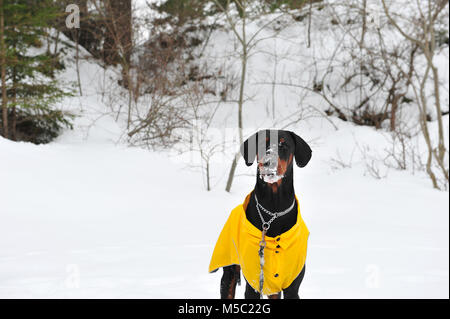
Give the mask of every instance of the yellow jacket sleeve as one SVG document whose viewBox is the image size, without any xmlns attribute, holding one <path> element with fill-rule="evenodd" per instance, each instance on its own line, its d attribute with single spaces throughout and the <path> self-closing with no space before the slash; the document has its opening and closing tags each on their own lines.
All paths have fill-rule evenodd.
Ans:
<svg viewBox="0 0 450 319">
<path fill-rule="evenodd" d="M 209 267 L 209 272 L 216 272 L 219 268 L 232 265 L 234 264 L 239 265 L 240 263 L 239 252 L 239 240 L 238 235 L 241 227 L 240 222 L 239 210 L 236 207 L 231 213 L 220 234 L 215 246 Z"/>
</svg>

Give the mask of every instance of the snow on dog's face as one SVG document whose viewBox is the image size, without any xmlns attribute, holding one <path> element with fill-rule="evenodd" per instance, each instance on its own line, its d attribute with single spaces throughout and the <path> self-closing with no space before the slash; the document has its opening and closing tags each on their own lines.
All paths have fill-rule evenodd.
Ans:
<svg viewBox="0 0 450 319">
<path fill-rule="evenodd" d="M 294 147 L 292 138 L 285 136 L 279 136 L 278 131 L 270 131 L 269 137 L 261 140 L 266 142 L 262 145 L 258 145 L 257 159 L 258 165 L 258 176 L 265 182 L 271 184 L 280 182 L 285 176 L 288 168 L 292 167 L 292 163 Z"/>
<path fill-rule="evenodd" d="M 252 165 L 256 156 L 258 164 L 258 177 L 268 184 L 280 184 L 285 176 L 287 171 L 292 169 L 294 156 L 298 167 L 305 167 L 311 157 L 311 150 L 307 144 L 298 136 L 293 132 L 278 130 L 263 130 L 255 134 L 245 141 L 241 147 L 241 152 L 248 166 Z"/>
<path fill-rule="evenodd" d="M 279 170 L 278 163 L 278 149 L 277 145 L 269 147 L 266 152 L 262 157 L 258 157 L 258 163 L 259 177 L 268 183 L 274 183 L 278 181 L 284 177 L 284 173 Z"/>
</svg>

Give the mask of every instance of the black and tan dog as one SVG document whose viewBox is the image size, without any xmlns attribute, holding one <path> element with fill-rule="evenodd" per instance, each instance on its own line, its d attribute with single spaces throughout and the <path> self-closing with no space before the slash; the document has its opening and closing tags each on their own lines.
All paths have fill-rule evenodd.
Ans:
<svg viewBox="0 0 450 319">
<path fill-rule="evenodd" d="M 267 295 L 271 298 L 280 298 L 283 291 L 283 298 L 299 298 L 298 291 L 304 276 L 305 270 L 306 249 L 309 232 L 301 217 L 298 201 L 295 195 L 293 181 L 293 167 L 294 159 L 298 167 L 305 167 L 311 158 L 312 152 L 307 143 L 293 132 L 278 130 L 265 130 L 252 135 L 241 147 L 241 152 L 247 166 L 252 165 L 256 158 L 258 163 L 256 186 L 243 203 L 235 208 L 230 215 L 217 241 L 208 271 L 215 272 L 219 268 L 223 268 L 220 290 L 221 298 L 234 299 L 236 285 L 240 280 L 240 271 L 242 270 L 246 282 L 245 299 L 258 298 L 262 295 Z M 260 251 L 264 228 L 264 240 L 263 273 L 261 273 L 261 258 Z"/>
</svg>

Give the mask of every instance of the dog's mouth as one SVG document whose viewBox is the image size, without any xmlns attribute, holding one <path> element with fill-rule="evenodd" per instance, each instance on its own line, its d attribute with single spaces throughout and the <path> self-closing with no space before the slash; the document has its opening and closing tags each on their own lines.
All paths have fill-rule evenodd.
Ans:
<svg viewBox="0 0 450 319">
<path fill-rule="evenodd" d="M 267 183 L 271 184 L 276 183 L 284 177 L 284 174 L 279 173 L 281 172 L 281 171 L 278 166 L 278 161 L 274 162 L 267 163 L 260 163 L 259 168 L 259 175 L 262 180 Z"/>
<path fill-rule="evenodd" d="M 285 176 L 279 173 L 278 162 L 278 153 L 276 149 L 268 149 L 266 153 L 258 161 L 259 175 L 262 180 L 267 183 L 272 184 L 277 182 Z"/>
<path fill-rule="evenodd" d="M 284 175 L 280 175 L 276 173 L 264 173 L 260 172 L 260 177 L 263 181 L 267 183 L 272 184 L 276 183 L 284 177 Z"/>
</svg>

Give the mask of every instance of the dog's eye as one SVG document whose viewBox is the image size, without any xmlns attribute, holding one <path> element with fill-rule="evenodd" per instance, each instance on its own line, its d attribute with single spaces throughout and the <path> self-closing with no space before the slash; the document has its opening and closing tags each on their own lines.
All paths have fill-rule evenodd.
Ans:
<svg viewBox="0 0 450 319">
<path fill-rule="evenodd" d="M 284 142 L 279 142 L 278 147 L 282 148 L 286 147 L 286 143 Z"/>
</svg>

